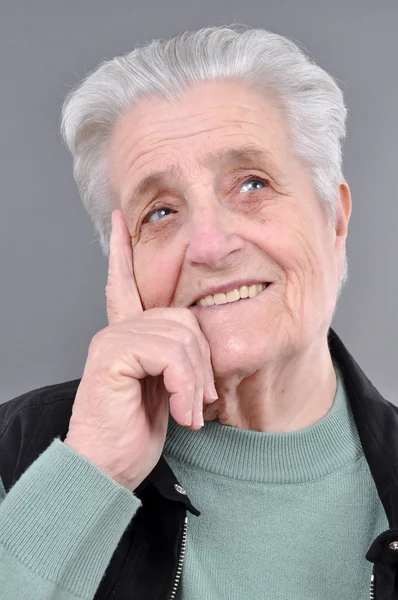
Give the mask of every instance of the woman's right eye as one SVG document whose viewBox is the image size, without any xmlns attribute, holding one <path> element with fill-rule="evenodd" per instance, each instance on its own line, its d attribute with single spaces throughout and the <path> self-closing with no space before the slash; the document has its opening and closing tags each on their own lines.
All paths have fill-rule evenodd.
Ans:
<svg viewBox="0 0 398 600">
<path fill-rule="evenodd" d="M 158 218 L 152 219 L 153 216 L 157 214 L 155 213 L 161 213 L 165 211 L 171 211 L 171 209 L 166 207 L 160 207 L 150 212 L 145 218 L 143 222 L 143 224 L 149 222 L 151 222 L 152 223 L 160 220 L 160 218 Z"/>
</svg>

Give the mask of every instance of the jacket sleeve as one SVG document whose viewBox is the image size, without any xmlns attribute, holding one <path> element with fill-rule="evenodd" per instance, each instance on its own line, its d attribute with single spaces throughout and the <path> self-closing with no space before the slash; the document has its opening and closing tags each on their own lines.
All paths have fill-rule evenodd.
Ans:
<svg viewBox="0 0 398 600">
<path fill-rule="evenodd" d="M 102 471 L 98 467 L 66 445 L 56 437 L 46 450 L 40 454 L 6 493 L 4 486 L 0 482 L 0 582 L 1 598 L 17 600 L 54 600 L 92 600 L 122 535 L 141 505 L 141 500 Z"/>
</svg>

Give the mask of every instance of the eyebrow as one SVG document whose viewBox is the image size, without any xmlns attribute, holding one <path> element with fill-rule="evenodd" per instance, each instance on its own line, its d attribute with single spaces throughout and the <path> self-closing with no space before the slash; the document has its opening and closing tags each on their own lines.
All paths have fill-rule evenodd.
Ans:
<svg viewBox="0 0 398 600">
<path fill-rule="evenodd" d="M 215 170 L 220 167 L 245 168 L 252 168 L 262 166 L 267 166 L 282 179 L 282 175 L 271 152 L 251 144 L 247 144 L 243 146 L 235 148 L 224 148 L 215 152 L 207 151 L 200 163 L 203 168 L 210 170 Z M 129 195 L 127 202 L 127 206 L 131 209 L 134 198 L 142 199 L 154 190 L 166 185 L 170 179 L 177 179 L 181 176 L 181 172 L 177 164 L 171 164 L 166 169 L 152 173 L 146 176 L 137 184 Z"/>
<path fill-rule="evenodd" d="M 250 167 L 262 165 L 267 165 L 276 168 L 276 162 L 271 152 L 267 150 L 258 147 L 252 144 L 247 144 L 237 148 L 224 148 L 214 152 L 209 151 L 205 153 L 204 157 L 200 164 L 207 169 L 215 169 L 220 166 L 245 166 Z"/>
</svg>

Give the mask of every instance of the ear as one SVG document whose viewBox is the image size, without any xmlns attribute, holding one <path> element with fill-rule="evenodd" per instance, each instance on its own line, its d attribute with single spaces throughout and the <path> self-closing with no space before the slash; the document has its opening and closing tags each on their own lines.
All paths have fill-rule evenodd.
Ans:
<svg viewBox="0 0 398 600">
<path fill-rule="evenodd" d="M 336 207 L 336 216 L 337 220 L 336 227 L 336 232 L 335 247 L 339 262 L 339 269 L 340 277 L 342 276 L 342 272 L 345 249 L 347 235 L 348 233 L 348 227 L 352 209 L 351 193 L 347 182 L 343 181 L 339 186 L 339 190 Z"/>
</svg>

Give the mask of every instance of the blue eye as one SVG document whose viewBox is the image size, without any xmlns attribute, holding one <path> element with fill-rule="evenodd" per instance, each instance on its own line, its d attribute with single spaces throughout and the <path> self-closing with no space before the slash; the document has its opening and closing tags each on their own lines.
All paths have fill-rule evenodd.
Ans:
<svg viewBox="0 0 398 600">
<path fill-rule="evenodd" d="M 258 177 L 251 177 L 244 182 L 241 186 L 240 193 L 243 191 L 256 191 L 268 185 L 268 181 Z M 177 212 L 169 208 L 160 206 L 154 210 L 148 213 L 144 219 L 143 224 L 148 222 L 151 223 L 155 223 L 158 221 L 162 220 L 162 217 L 152 219 L 152 217 L 158 213 L 165 213 L 165 211 L 169 211 L 169 213 Z M 242 189 L 245 185 L 247 188 L 246 190 Z M 162 214 L 166 217 L 167 215 Z"/>
<path fill-rule="evenodd" d="M 243 188 L 245 186 L 250 186 L 248 190 L 243 190 L 244 191 L 255 191 L 259 189 L 262 189 L 262 187 L 258 187 L 258 183 L 260 183 L 263 187 L 267 182 L 261 178 L 256 177 L 252 177 L 244 182 L 241 187 Z M 256 186 L 252 186 L 253 182 L 257 182 Z M 240 193 L 243 193 L 241 188 Z"/>
<path fill-rule="evenodd" d="M 152 211 L 145 217 L 144 222 L 152 222 L 152 223 L 157 221 L 161 219 L 158 218 L 153 220 L 150 220 L 151 217 L 157 213 L 159 213 L 167 211 L 171 211 L 172 210 L 166 207 L 161 207 Z"/>
</svg>

